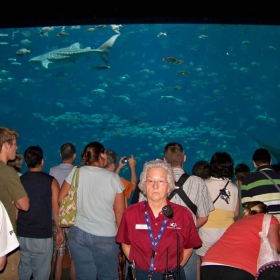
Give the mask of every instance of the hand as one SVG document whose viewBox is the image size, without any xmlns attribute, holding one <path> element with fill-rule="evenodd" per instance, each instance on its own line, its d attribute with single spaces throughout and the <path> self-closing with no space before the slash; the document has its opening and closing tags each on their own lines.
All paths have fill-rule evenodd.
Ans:
<svg viewBox="0 0 280 280">
<path fill-rule="evenodd" d="M 131 169 L 134 168 L 135 168 L 136 164 L 136 161 L 133 155 L 132 154 L 130 158 L 128 158 L 128 163 Z"/>
<path fill-rule="evenodd" d="M 127 157 L 124 156 L 120 158 L 118 166 L 119 169 L 123 168 L 126 164 L 127 166 L 127 163 L 123 163 L 123 160 Z"/>
<path fill-rule="evenodd" d="M 64 236 L 62 231 L 58 232 L 56 234 L 56 249 L 59 249 L 62 244 L 64 240 Z"/>
</svg>

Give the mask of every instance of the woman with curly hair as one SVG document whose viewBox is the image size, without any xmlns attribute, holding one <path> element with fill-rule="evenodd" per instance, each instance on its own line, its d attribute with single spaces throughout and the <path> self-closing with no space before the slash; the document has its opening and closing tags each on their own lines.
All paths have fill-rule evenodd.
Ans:
<svg viewBox="0 0 280 280">
<path fill-rule="evenodd" d="M 199 234 L 204 244 L 196 252 L 202 259 L 207 251 L 223 234 L 229 226 L 233 223 L 235 218 L 238 217 L 239 211 L 239 206 L 238 187 L 230 181 L 234 176 L 234 165 L 232 157 L 227 152 L 216 152 L 212 157 L 210 161 L 211 172 L 210 174 L 210 178 L 205 180 L 205 183 L 211 196 L 215 209 L 216 210 L 210 212 L 207 222 L 199 229 Z"/>
</svg>

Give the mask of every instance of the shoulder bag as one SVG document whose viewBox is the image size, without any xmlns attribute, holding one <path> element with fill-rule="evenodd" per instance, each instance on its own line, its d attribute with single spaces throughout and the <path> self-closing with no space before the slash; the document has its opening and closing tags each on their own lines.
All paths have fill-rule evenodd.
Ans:
<svg viewBox="0 0 280 280">
<path fill-rule="evenodd" d="M 74 225 L 75 223 L 76 214 L 77 210 L 77 191 L 79 179 L 79 172 L 80 166 L 77 166 L 76 170 L 74 172 L 72 179 L 70 188 L 67 194 L 62 201 L 59 208 L 58 221 L 59 226 L 62 227 L 70 227 Z"/>
<path fill-rule="evenodd" d="M 266 271 L 267 269 L 271 269 L 275 267 L 280 267 L 280 257 L 276 251 L 271 245 L 267 236 L 269 229 L 271 221 L 272 215 L 270 214 L 265 214 L 263 220 L 262 231 L 258 233 L 261 238 L 260 250 L 259 252 L 257 264 L 257 271 L 256 280 L 261 280 L 262 272 Z"/>
<path fill-rule="evenodd" d="M 213 204 L 216 202 L 219 197 L 220 197 L 224 200 L 225 200 L 228 205 L 229 203 L 230 193 L 226 188 L 230 181 L 229 179 L 223 189 L 220 189 L 219 192 L 218 196 L 216 198 L 213 202 Z"/>
</svg>

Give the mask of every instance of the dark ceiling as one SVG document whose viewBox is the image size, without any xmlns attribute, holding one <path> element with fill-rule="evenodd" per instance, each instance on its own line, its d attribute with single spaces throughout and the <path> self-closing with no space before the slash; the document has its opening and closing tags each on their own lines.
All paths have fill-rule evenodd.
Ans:
<svg viewBox="0 0 280 280">
<path fill-rule="evenodd" d="M 208 1 L 205 5 L 202 1 L 191 3 L 183 0 L 159 1 L 142 1 L 130 0 L 123 1 L 119 0 L 81 1 L 73 0 L 68 2 L 64 1 L 33 1 L 33 4 L 26 3 L 30 1 L 18 1 L 17 5 L 14 1 L 5 1 L 5 5 L 1 7 L 0 18 L 0 27 L 48 26 L 49 25 L 72 25 L 112 23 L 175 23 L 179 22 L 190 23 L 215 23 L 228 24 L 232 23 L 239 24 L 280 24 L 280 16 L 279 9 L 269 3 L 258 5 L 254 3 L 244 7 L 235 1 L 229 2 L 227 1 L 217 4 Z"/>
</svg>

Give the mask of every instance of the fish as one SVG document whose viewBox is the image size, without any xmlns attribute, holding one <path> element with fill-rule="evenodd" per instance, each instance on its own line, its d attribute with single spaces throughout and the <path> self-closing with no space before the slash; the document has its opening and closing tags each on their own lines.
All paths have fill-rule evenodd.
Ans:
<svg viewBox="0 0 280 280">
<path fill-rule="evenodd" d="M 29 45 L 33 42 L 27 39 L 23 39 L 25 40 L 21 40 L 21 44 L 28 46 Z"/>
<path fill-rule="evenodd" d="M 197 37 L 200 39 L 205 39 L 209 37 L 206 35 L 201 35 Z"/>
<path fill-rule="evenodd" d="M 121 33 L 114 35 L 104 43 L 100 47 L 96 49 L 92 49 L 91 47 L 87 47 L 83 49 L 80 48 L 80 43 L 75 43 L 68 47 L 64 48 L 57 49 L 32 58 L 28 61 L 34 64 L 41 64 L 44 68 L 48 69 L 49 68 L 53 68 L 68 65 L 72 65 L 84 58 L 88 57 L 94 53 L 98 54 L 100 56 L 104 63 L 108 63 L 109 59 L 108 55 L 110 50 L 118 37 Z"/>
<path fill-rule="evenodd" d="M 113 95 L 113 97 L 118 99 L 130 105 L 134 105 L 132 101 L 128 96 L 122 95 Z"/>
<path fill-rule="evenodd" d="M 173 63 L 177 61 L 178 60 L 174 57 L 164 57 L 163 56 L 162 61 L 167 61 Z"/>
<path fill-rule="evenodd" d="M 92 32 L 96 29 L 93 27 L 86 29 L 86 31 L 91 32 Z"/>
<path fill-rule="evenodd" d="M 97 66 L 93 66 L 92 69 L 93 70 L 105 70 L 110 69 L 110 66 L 106 65 L 101 65 Z"/>
<path fill-rule="evenodd" d="M 54 29 L 53 27 L 43 27 L 39 32 L 39 33 L 42 37 L 42 35 L 48 36 L 48 33 Z"/>
<path fill-rule="evenodd" d="M 181 70 L 183 71 L 180 71 L 176 74 L 179 75 L 187 75 L 190 73 L 186 70 Z"/>
<path fill-rule="evenodd" d="M 30 50 L 25 48 L 21 48 L 23 49 L 18 49 L 20 50 L 16 51 L 16 55 L 23 55 L 28 54 L 32 51 Z"/>
<path fill-rule="evenodd" d="M 62 31 L 56 35 L 58 36 L 56 37 L 61 37 L 70 36 L 70 34 L 65 32 L 66 31 Z"/>
<path fill-rule="evenodd" d="M 173 64 L 178 65 L 180 65 L 184 63 L 184 60 L 177 60 L 173 62 Z"/>
<path fill-rule="evenodd" d="M 177 98 L 171 95 L 172 96 L 161 96 L 160 100 L 163 100 L 167 102 L 171 102 L 177 105 L 183 105 L 185 104 L 184 100 Z"/>
<path fill-rule="evenodd" d="M 157 37 L 161 38 L 159 37 L 167 36 L 167 33 L 165 32 L 160 32 L 157 36 Z"/>
</svg>

